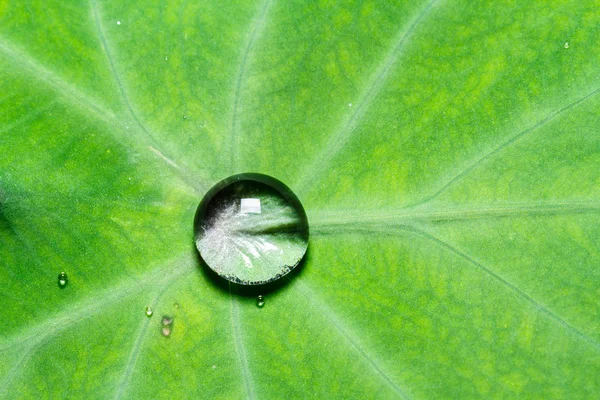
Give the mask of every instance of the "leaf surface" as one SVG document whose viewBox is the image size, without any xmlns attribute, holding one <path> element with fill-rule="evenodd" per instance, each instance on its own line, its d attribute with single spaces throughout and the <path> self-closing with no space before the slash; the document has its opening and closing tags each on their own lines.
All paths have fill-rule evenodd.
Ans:
<svg viewBox="0 0 600 400">
<path fill-rule="evenodd" d="M 220 2 L 91 0 L 87 2 L 0 1 L 0 302 L 4 324 L 0 337 L 0 398 L 592 398 L 600 391 L 600 208 L 599 63 L 597 5 L 590 1 L 477 2 L 441 0 L 388 4 L 383 1 L 286 1 Z M 312 237 L 303 267 L 279 289 L 265 294 L 266 306 L 258 309 L 255 298 L 220 285 L 200 264 L 193 242 L 193 215 L 203 194 L 219 180 L 243 171 L 274 175 L 298 194 L 308 215 Z M 161 316 L 174 318 L 171 336 L 161 335 Z M 68 273 L 69 285 L 59 289 L 56 278 L 61 271 Z"/>
</svg>

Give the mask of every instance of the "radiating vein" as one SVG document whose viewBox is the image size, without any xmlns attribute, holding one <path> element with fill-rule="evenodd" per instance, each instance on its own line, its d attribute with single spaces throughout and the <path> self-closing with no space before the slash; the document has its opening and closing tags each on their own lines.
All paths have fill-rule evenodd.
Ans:
<svg viewBox="0 0 600 400">
<path fill-rule="evenodd" d="M 70 85 L 52 71 L 48 69 L 32 58 L 9 43 L 9 41 L 0 36 L 0 51 L 4 53 L 9 59 L 28 70 L 32 75 L 53 87 L 63 96 L 73 104 L 84 109 L 100 119 L 114 126 L 122 127 L 118 120 L 113 112 L 95 99 Z"/>
<path fill-rule="evenodd" d="M 142 316 L 142 322 L 132 346 L 124 371 L 118 384 L 117 383 L 116 392 L 114 398 L 118 399 L 122 398 L 129 384 L 139 357 L 139 356 L 151 319 L 145 316 Z M 176 282 L 181 275 L 175 274 L 171 275 L 169 280 L 166 280 L 155 297 L 149 304 L 150 307 L 154 309 L 167 290 Z"/>
<path fill-rule="evenodd" d="M 376 373 L 378 375 L 403 399 L 408 399 L 409 397 L 401 387 L 394 383 L 391 379 L 368 354 L 360 345 L 353 335 L 351 335 L 338 316 L 320 300 L 318 295 L 305 283 L 301 280 L 296 280 L 294 283 L 294 287 L 298 289 L 311 305 L 319 311 L 335 328 L 344 338 L 361 356 Z"/>
<path fill-rule="evenodd" d="M 92 317 L 129 296 L 151 287 L 160 287 L 193 271 L 196 267 L 192 257 L 178 257 L 151 270 L 145 274 L 134 279 L 121 282 L 121 284 L 94 296 L 94 298 L 70 305 L 68 311 L 56 314 L 39 324 L 5 339 L 0 342 L 0 355 L 12 349 L 21 347 L 25 348 L 25 353 L 17 364 L 0 380 L 0 388 L 7 387 L 20 370 L 25 366 L 27 362 L 40 347 L 51 338 L 74 325 Z M 169 271 L 165 271 L 165 265 L 176 265 Z"/>
<path fill-rule="evenodd" d="M 235 297 L 231 290 L 231 283 L 229 283 L 230 303 L 230 313 L 233 337 L 234 345 L 238 359 L 239 360 L 241 373 L 248 399 L 254 399 L 255 397 L 254 390 L 247 357 L 239 313 L 239 299 Z"/>
<path fill-rule="evenodd" d="M 73 105 L 85 111 L 112 128 L 104 131 L 111 133 L 114 138 L 126 146 L 136 145 L 136 141 L 128 139 L 124 140 L 123 132 L 127 132 L 127 127 L 115 113 L 92 97 L 70 85 L 63 79 L 32 58 L 24 52 L 17 49 L 4 38 L 0 36 L 0 52 L 4 53 L 11 60 L 28 71 L 30 75 L 54 88 L 63 98 Z M 187 185 L 197 193 L 204 192 L 204 188 L 200 189 L 198 187 L 200 183 L 209 181 L 206 177 L 200 176 L 196 179 L 192 180 L 188 173 L 182 172 L 180 169 L 178 174 Z"/>
<path fill-rule="evenodd" d="M 303 193 L 307 190 L 307 186 L 313 182 L 321 171 L 326 171 L 328 165 L 331 161 L 347 144 L 350 140 L 355 129 L 385 84 L 405 45 L 408 39 L 413 33 L 418 24 L 429 12 L 437 0 L 430 0 L 409 23 L 407 29 L 404 25 L 400 30 L 394 43 L 393 47 L 387 56 L 380 62 L 379 67 L 371 80 L 367 85 L 353 108 L 351 113 L 332 134 L 322 150 L 313 159 L 301 175 L 301 179 L 295 186 L 299 193 Z"/>
<path fill-rule="evenodd" d="M 177 171 L 179 176 L 189 185 L 200 193 L 204 192 L 198 186 L 198 178 L 193 176 L 190 172 L 182 168 L 174 162 L 172 157 L 167 154 L 164 149 L 158 150 L 160 148 L 159 143 L 152 133 L 148 129 L 140 120 L 131 103 L 117 69 L 107 42 L 103 27 L 101 22 L 98 8 L 96 0 L 90 0 L 91 8 L 99 40 L 103 51 L 108 61 L 111 74 L 115 81 L 121 97 L 129 115 L 141 132 L 145 135 L 151 151 L 156 154 L 171 167 Z"/>
<path fill-rule="evenodd" d="M 461 250 L 448 242 L 429 233 L 423 230 L 411 227 L 405 231 L 427 239 L 457 256 L 478 269 L 484 272 L 521 298 L 532 305 L 537 310 L 562 327 L 568 332 L 590 345 L 597 351 L 600 351 L 600 343 L 594 339 L 588 336 L 577 328 L 570 324 L 517 286 L 496 273 L 474 258 L 467 253 Z"/>
<path fill-rule="evenodd" d="M 249 36 L 245 45 L 235 81 L 231 121 L 230 154 L 230 164 L 232 169 L 235 170 L 237 161 L 239 154 L 239 144 L 240 126 L 239 117 L 241 106 L 241 98 L 242 86 L 246 79 L 248 65 L 252 57 L 256 41 L 265 23 L 266 16 L 272 0 L 264 0 L 262 6 L 259 10 L 257 15 L 252 23 Z"/>
<path fill-rule="evenodd" d="M 552 112 L 544 118 L 535 124 L 511 137 L 489 152 L 482 155 L 450 179 L 432 194 L 414 204 L 414 206 L 427 203 L 438 197 L 459 181 L 469 175 L 472 171 L 493 159 L 499 154 L 532 133 L 536 131 L 550 122 L 563 115 L 568 111 L 576 107 L 590 99 L 600 92 L 600 88 L 596 88 L 582 97 Z"/>
<path fill-rule="evenodd" d="M 484 219 L 510 218 L 528 216 L 553 216 L 591 213 L 596 214 L 600 213 L 600 202 L 576 202 L 534 203 L 525 203 L 503 204 L 488 206 L 479 205 L 458 207 L 454 206 L 446 207 L 409 207 L 396 210 L 383 209 L 375 210 L 340 210 L 318 211 L 308 214 L 311 222 L 311 232 L 316 233 L 343 233 L 355 230 L 361 230 L 370 226 L 377 226 L 377 230 L 381 231 L 387 227 L 391 228 L 419 222 L 456 221 Z"/>
</svg>

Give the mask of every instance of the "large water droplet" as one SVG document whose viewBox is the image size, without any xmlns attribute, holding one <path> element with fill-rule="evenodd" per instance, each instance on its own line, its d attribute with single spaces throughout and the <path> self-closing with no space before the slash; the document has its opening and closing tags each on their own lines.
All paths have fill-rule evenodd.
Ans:
<svg viewBox="0 0 600 400">
<path fill-rule="evenodd" d="M 151 317 L 153 315 L 153 311 L 152 307 L 148 306 L 145 311 L 146 316 Z"/>
<path fill-rule="evenodd" d="M 235 175 L 216 184 L 203 198 L 197 210 L 194 223 L 196 245 L 204 262 L 220 276 L 232 282 L 247 285 L 256 285 L 270 282 L 280 278 L 288 273 L 299 264 L 307 249 L 309 232 L 306 214 L 299 200 L 291 190 L 281 182 L 269 176 L 250 173 Z"/>
<path fill-rule="evenodd" d="M 58 283 L 59 287 L 63 288 L 67 286 L 68 280 L 67 274 L 65 272 L 61 272 L 58 276 Z"/>
<path fill-rule="evenodd" d="M 257 306 L 260 308 L 262 308 L 265 304 L 264 296 L 260 295 L 258 295 L 257 298 Z"/>
</svg>

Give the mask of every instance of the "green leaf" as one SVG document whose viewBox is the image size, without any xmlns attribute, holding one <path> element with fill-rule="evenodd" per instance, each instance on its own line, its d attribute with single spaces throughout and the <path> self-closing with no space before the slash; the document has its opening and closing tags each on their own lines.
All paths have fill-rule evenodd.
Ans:
<svg viewBox="0 0 600 400">
<path fill-rule="evenodd" d="M 593 398 L 600 392 L 600 211 L 599 60 L 597 4 L 591 1 L 482 2 L 439 0 L 393 4 L 383 1 L 282 1 L 224 2 L 91 0 L 87 2 L 0 0 L 0 302 L 3 328 L 0 334 L 0 398 Z M 243 171 L 273 175 L 297 193 L 308 215 L 311 233 L 308 255 L 299 273 L 265 296 L 266 305 L 258 309 L 255 297 L 223 287 L 201 266 L 193 240 L 193 215 L 204 193 L 219 180 Z M 161 317 L 173 318 L 171 336 L 161 335 Z M 61 289 L 56 281 L 63 270 L 69 277 L 68 285 Z"/>
</svg>

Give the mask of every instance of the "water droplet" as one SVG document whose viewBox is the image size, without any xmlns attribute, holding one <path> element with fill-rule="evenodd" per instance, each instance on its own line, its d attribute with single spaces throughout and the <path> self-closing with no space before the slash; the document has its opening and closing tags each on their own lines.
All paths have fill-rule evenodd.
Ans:
<svg viewBox="0 0 600 400">
<path fill-rule="evenodd" d="M 183 119 L 187 119 L 187 115 L 184 114 L 183 117 Z"/>
<path fill-rule="evenodd" d="M 177 303 L 174 303 L 174 307 L 177 309 L 181 308 L 180 307 L 179 303 L 175 302 Z"/>
<path fill-rule="evenodd" d="M 165 61 L 168 61 L 168 56 L 165 56 Z"/>
<path fill-rule="evenodd" d="M 116 25 L 121 25 L 121 21 L 119 20 L 118 19 L 116 23 L 118 24 Z"/>
<path fill-rule="evenodd" d="M 255 285 L 270 282 L 280 278 L 288 273 L 299 264 L 307 249 L 309 233 L 308 221 L 304 209 L 295 194 L 281 182 L 269 176 L 249 173 L 232 176 L 218 183 L 206 193 L 197 209 L 194 224 L 196 246 L 204 262 L 220 276 L 230 281 L 245 285 Z"/>
<path fill-rule="evenodd" d="M 65 272 L 61 272 L 58 276 L 58 283 L 59 287 L 63 288 L 67 286 L 68 280 L 67 274 Z"/>
<path fill-rule="evenodd" d="M 147 308 L 146 306 L 145 312 L 146 316 L 151 317 L 153 315 L 153 311 L 152 307 L 148 306 Z"/>
<path fill-rule="evenodd" d="M 168 337 L 171 335 L 172 330 L 173 318 L 168 316 L 163 316 L 161 320 L 162 327 L 161 328 L 161 332 L 163 336 Z"/>
<path fill-rule="evenodd" d="M 212 365 L 212 368 L 215 369 L 217 368 L 216 365 Z"/>
<path fill-rule="evenodd" d="M 565 42 L 564 47 L 566 49 L 570 48 L 569 47 L 569 43 L 567 42 Z"/>
<path fill-rule="evenodd" d="M 260 295 L 257 298 L 257 306 L 260 308 L 262 308 L 265 304 L 264 296 Z"/>
<path fill-rule="evenodd" d="M 352 103 L 349 103 L 348 106 L 351 107 L 352 107 Z"/>
</svg>

